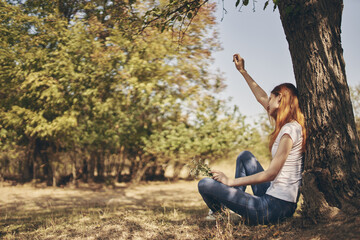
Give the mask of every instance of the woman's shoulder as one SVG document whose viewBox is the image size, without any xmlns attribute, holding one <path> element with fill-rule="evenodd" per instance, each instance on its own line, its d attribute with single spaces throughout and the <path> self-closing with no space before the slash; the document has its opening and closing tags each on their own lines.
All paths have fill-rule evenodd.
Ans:
<svg viewBox="0 0 360 240">
<path fill-rule="evenodd" d="M 302 135 L 302 126 L 296 121 L 292 121 L 283 125 L 283 126 L 280 131 L 280 133 L 279 135 L 289 134 L 291 138 L 295 141 L 299 139 Z"/>
<path fill-rule="evenodd" d="M 289 122 L 285 124 L 284 125 L 282 128 L 289 128 L 289 127 L 291 128 L 300 129 L 301 131 L 302 127 L 298 122 L 294 120 L 294 121 Z"/>
</svg>

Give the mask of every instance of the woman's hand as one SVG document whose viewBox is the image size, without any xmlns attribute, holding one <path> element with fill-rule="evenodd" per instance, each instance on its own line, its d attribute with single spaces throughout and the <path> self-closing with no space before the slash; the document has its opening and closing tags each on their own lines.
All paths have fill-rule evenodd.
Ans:
<svg viewBox="0 0 360 240">
<path fill-rule="evenodd" d="M 233 57 L 233 61 L 235 64 L 235 66 L 239 72 L 244 72 L 246 71 L 245 68 L 244 64 L 245 66 L 244 59 L 238 54 L 234 54 Z"/>
<path fill-rule="evenodd" d="M 223 172 L 215 170 L 212 170 L 211 173 L 213 174 L 212 178 L 217 181 L 229 186 L 229 185 L 231 181 Z"/>
</svg>

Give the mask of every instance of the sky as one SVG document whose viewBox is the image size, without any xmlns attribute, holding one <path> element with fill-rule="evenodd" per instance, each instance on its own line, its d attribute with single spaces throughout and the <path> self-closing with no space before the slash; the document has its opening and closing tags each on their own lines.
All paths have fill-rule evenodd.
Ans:
<svg viewBox="0 0 360 240">
<path fill-rule="evenodd" d="M 253 12 L 252 0 L 247 7 L 243 7 L 240 13 L 235 7 L 235 0 L 225 0 L 225 8 L 227 11 L 222 21 L 222 0 L 213 0 L 219 3 L 216 14 L 218 25 L 219 37 L 223 50 L 215 53 L 213 67 L 221 71 L 225 79 L 226 89 L 220 96 L 222 98 L 232 98 L 231 105 L 237 105 L 241 113 L 247 117 L 247 121 L 252 121 L 258 118 L 259 114 L 265 113 L 264 109 L 256 100 L 245 81 L 235 67 L 232 61 L 232 57 L 234 53 L 239 53 L 245 60 L 245 68 L 257 83 L 268 93 L 277 85 L 286 82 L 295 83 L 292 64 L 290 54 L 284 32 L 282 27 L 278 10 L 273 12 L 273 3 L 269 4 L 264 12 L 263 8 L 265 0 L 257 0 L 255 7 L 255 12 Z M 344 51 L 345 69 L 349 86 L 354 86 L 360 84 L 360 14 L 358 14 L 360 7 L 360 0 L 344 0 L 344 7 L 342 19 L 342 44 Z"/>
</svg>

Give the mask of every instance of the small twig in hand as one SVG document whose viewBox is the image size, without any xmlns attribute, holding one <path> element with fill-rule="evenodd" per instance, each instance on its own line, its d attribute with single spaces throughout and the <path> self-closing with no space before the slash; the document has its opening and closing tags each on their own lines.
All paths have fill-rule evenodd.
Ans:
<svg viewBox="0 0 360 240">
<path fill-rule="evenodd" d="M 214 176 L 212 175 L 210 167 L 203 161 L 205 160 L 199 159 L 197 161 L 194 157 L 193 160 L 192 159 L 191 164 L 187 165 L 190 167 L 190 175 L 196 177 L 197 177 L 200 175 L 210 177 Z"/>
</svg>

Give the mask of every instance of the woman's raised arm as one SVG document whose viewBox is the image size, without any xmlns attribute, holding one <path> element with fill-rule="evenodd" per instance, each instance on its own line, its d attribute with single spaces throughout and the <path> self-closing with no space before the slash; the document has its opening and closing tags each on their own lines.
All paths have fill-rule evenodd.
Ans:
<svg viewBox="0 0 360 240">
<path fill-rule="evenodd" d="M 238 54 L 234 54 L 233 57 L 233 62 L 234 62 L 237 69 L 243 76 L 250 88 L 259 103 L 264 107 L 266 111 L 268 111 L 267 106 L 268 108 L 268 96 L 266 92 L 255 82 L 247 72 L 245 69 L 244 59 Z"/>
</svg>

